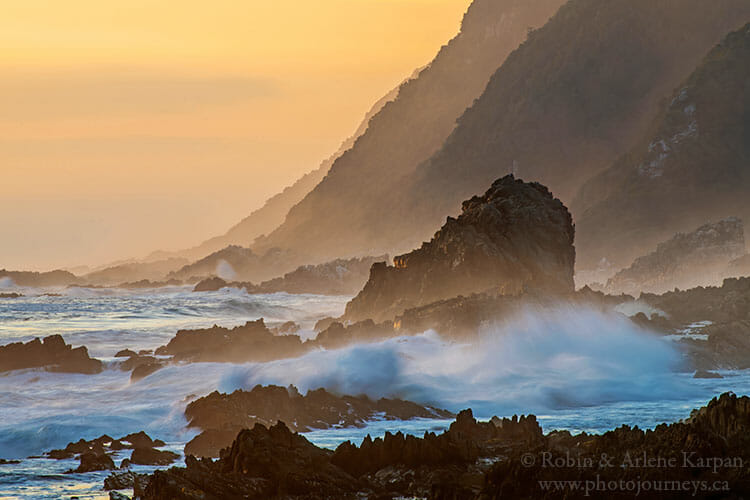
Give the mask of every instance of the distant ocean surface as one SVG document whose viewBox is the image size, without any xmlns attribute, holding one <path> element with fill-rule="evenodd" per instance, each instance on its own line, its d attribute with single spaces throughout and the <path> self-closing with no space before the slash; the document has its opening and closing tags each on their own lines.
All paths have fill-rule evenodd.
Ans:
<svg viewBox="0 0 750 500">
<path fill-rule="evenodd" d="M 219 326 L 233 327 L 262 317 L 270 327 L 291 320 L 301 325 L 301 337 L 314 337 L 313 324 L 322 317 L 342 315 L 348 297 L 279 294 L 251 295 L 235 290 L 193 294 L 187 286 L 138 291 L 76 288 L 61 290 L 11 289 L 9 283 L 0 283 L 1 291 L 21 291 L 26 297 L 0 300 L 0 345 L 60 333 L 70 345 L 88 347 L 90 355 L 104 361 L 108 368 L 97 376 L 26 370 L 0 374 L 0 458 L 21 460 L 20 464 L 0 465 L 0 499 L 108 498 L 101 485 L 108 473 L 63 474 L 77 465 L 77 461 L 29 458 L 79 439 L 90 439 L 105 434 L 115 437 L 142 430 L 167 442 L 169 448 L 179 452 L 197 432 L 185 429 L 184 408 L 188 402 L 216 390 L 225 392 L 261 384 L 295 385 L 302 391 L 323 387 L 338 393 L 404 398 L 457 411 L 470 406 L 478 418 L 535 412 L 544 429 L 601 432 L 625 424 L 647 427 L 688 417 L 691 409 L 704 405 L 712 396 L 730 390 L 742 395 L 750 392 L 749 372 L 722 372 L 724 379 L 697 379 L 679 369 L 680 357 L 670 340 L 647 334 L 620 317 L 587 310 L 560 310 L 550 314 L 524 310 L 510 322 L 487 327 L 476 347 L 446 342 L 432 332 L 329 351 L 314 351 L 298 359 L 240 365 L 209 363 L 170 366 L 132 384 L 129 373 L 117 369 L 114 354 L 121 349 L 153 349 L 168 342 L 179 329 Z M 397 430 L 418 434 L 445 429 L 450 421 L 417 420 L 405 422 L 374 422 L 364 429 L 332 429 L 309 432 L 306 437 L 318 445 L 332 448 L 346 440 L 360 441 L 366 434 L 378 435 Z M 41 295 L 53 291 L 61 296 Z"/>
</svg>

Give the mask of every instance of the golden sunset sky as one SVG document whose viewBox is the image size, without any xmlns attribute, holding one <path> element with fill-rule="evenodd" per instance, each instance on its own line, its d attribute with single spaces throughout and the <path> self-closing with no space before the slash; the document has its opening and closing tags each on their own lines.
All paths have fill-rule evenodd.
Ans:
<svg viewBox="0 0 750 500">
<path fill-rule="evenodd" d="M 198 0 L 164 1 L 128 0 L 5 0 L 0 18 L 0 173 L 0 268 L 38 270 L 83 264 L 100 264 L 122 258 L 141 257 L 155 249 L 172 250 L 190 246 L 223 232 L 300 175 L 317 167 L 353 131 L 372 104 L 434 55 L 456 33 L 470 0 Z"/>
</svg>

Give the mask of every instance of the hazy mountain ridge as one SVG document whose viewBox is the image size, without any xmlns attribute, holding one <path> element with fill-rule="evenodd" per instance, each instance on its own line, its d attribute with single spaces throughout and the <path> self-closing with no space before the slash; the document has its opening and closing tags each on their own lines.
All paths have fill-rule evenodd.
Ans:
<svg viewBox="0 0 750 500">
<path fill-rule="evenodd" d="M 577 197 L 574 208 L 577 218 L 579 255 L 588 264 L 604 257 L 618 264 L 624 263 L 646 248 L 678 231 L 684 231 L 711 220 L 736 215 L 748 221 L 750 206 L 747 195 L 750 184 L 750 49 L 750 24 L 732 33 L 713 49 L 689 78 L 684 81 L 663 105 L 650 130 L 631 151 L 586 184 Z"/>
<path fill-rule="evenodd" d="M 261 238 L 256 246 L 261 250 L 274 247 L 285 247 L 307 252 L 312 260 L 374 253 L 370 241 L 376 240 L 381 227 L 371 224 L 393 191 L 400 192 L 403 178 L 437 150 L 455 127 L 455 121 L 482 91 L 493 73 L 511 51 L 525 39 L 529 27 L 543 25 L 561 4 L 563 0 L 541 0 L 532 5 L 522 0 L 475 0 L 464 17 L 460 33 L 439 51 L 437 56 L 417 77 L 400 86 L 398 97 L 374 116 L 366 133 L 357 140 L 353 148 L 337 159 L 328 174 L 315 189 L 290 211 L 284 224 L 266 238 Z"/>
</svg>

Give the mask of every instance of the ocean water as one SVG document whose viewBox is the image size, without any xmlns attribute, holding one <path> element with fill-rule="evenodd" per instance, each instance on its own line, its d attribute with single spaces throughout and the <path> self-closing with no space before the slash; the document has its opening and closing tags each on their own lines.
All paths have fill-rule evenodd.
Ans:
<svg viewBox="0 0 750 500">
<path fill-rule="evenodd" d="M 400 397 L 457 411 L 471 406 L 478 419 L 535 412 L 545 430 L 602 432 L 625 423 L 647 427 L 688 417 L 691 409 L 704 405 L 711 397 L 728 390 L 743 394 L 750 392 L 750 373 L 724 371 L 725 378 L 697 380 L 681 369 L 682 360 L 674 342 L 641 330 L 620 316 L 582 309 L 547 311 L 524 310 L 506 323 L 484 327 L 475 346 L 446 342 L 433 332 L 330 351 L 316 351 L 294 360 L 241 364 L 204 363 L 170 366 L 132 384 L 128 373 L 118 369 L 113 354 L 120 349 L 152 349 L 166 343 L 178 329 L 218 325 L 232 327 L 263 316 L 269 326 L 291 320 L 301 325 L 303 337 L 312 336 L 315 320 L 342 314 L 347 297 L 278 294 L 253 296 L 234 290 L 195 294 L 183 287 L 154 290 L 71 289 L 54 291 L 62 296 L 39 295 L 50 290 L 21 290 L 27 297 L 0 301 L 0 345 L 60 333 L 70 345 L 86 345 L 92 355 L 105 361 L 107 369 L 96 375 L 62 374 L 30 369 L 0 374 L 0 458 L 22 460 L 20 464 L 0 465 L 0 499 L 31 498 L 108 498 L 101 488 L 106 473 L 64 474 L 78 463 L 74 460 L 57 461 L 31 457 L 81 438 L 90 439 L 105 433 L 115 437 L 142 430 L 167 442 L 170 449 L 179 451 L 196 433 L 185 428 L 184 409 L 187 403 L 214 390 L 227 391 L 267 383 L 297 385 L 301 391 L 322 387 L 344 394 L 366 394 L 372 397 Z M 405 422 L 374 421 L 362 429 L 332 429 L 309 432 L 306 437 L 320 446 L 333 448 L 343 441 L 399 430 L 417 435 L 445 429 L 451 421 L 419 419 Z"/>
</svg>

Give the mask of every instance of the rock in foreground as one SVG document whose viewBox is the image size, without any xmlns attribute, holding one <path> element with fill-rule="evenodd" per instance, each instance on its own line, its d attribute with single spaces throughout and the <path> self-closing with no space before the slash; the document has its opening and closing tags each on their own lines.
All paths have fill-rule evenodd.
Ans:
<svg viewBox="0 0 750 500">
<path fill-rule="evenodd" d="M 243 430 L 218 461 L 186 459 L 186 467 L 154 472 L 144 495 L 145 500 L 284 499 L 391 499 L 399 497 L 461 500 L 534 499 L 634 498 L 629 482 L 638 482 L 642 488 L 637 498 L 653 499 L 708 498 L 745 498 L 750 491 L 750 472 L 745 465 L 750 459 L 750 398 L 723 394 L 682 422 L 659 426 L 651 432 L 625 426 L 601 435 L 573 434 L 557 431 L 544 435 L 534 416 L 477 422 L 469 410 L 460 413 L 448 431 L 440 435 L 426 433 L 423 438 L 387 433 L 384 438 L 366 438 L 359 447 L 347 442 L 332 452 L 318 448 L 280 423 L 268 429 L 258 424 L 251 430 Z M 644 458 L 663 461 L 659 468 L 640 461 Z"/>
<path fill-rule="evenodd" d="M 355 321 L 370 318 L 376 321 L 391 319 L 407 309 L 453 297 L 491 290 L 510 295 L 530 290 L 558 293 L 572 292 L 575 255 L 572 218 L 566 207 L 541 184 L 524 182 L 509 175 L 494 182 L 487 192 L 464 202 L 459 218 L 450 217 L 429 243 L 424 243 L 421 248 L 394 258 L 394 268 L 383 263 L 373 265 L 369 280 L 362 291 L 347 305 L 345 318 Z"/>
</svg>

